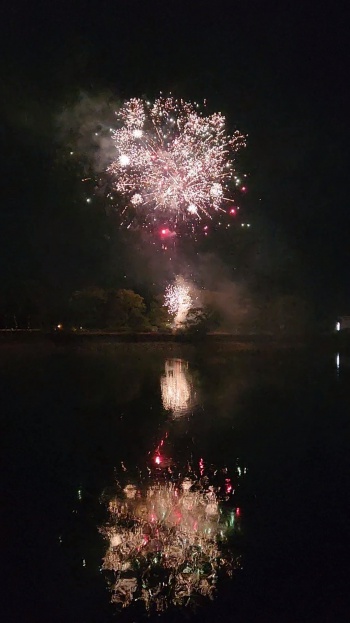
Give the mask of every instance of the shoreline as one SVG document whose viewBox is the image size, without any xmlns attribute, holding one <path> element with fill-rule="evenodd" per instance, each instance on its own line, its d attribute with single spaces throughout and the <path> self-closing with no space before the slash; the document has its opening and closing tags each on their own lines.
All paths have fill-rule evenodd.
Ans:
<svg viewBox="0 0 350 623">
<path fill-rule="evenodd" d="M 313 349 L 317 351 L 350 351 L 350 336 L 337 334 L 304 336 L 296 335 L 277 335 L 255 334 L 242 335 L 225 333 L 213 333 L 202 336 L 165 333 L 138 333 L 98 332 L 69 332 L 59 331 L 50 333 L 38 330 L 0 330 L 0 345 L 42 344 L 51 344 L 57 346 L 85 346 L 123 344 L 184 344 L 196 346 L 228 346 L 236 350 L 280 350 Z"/>
</svg>

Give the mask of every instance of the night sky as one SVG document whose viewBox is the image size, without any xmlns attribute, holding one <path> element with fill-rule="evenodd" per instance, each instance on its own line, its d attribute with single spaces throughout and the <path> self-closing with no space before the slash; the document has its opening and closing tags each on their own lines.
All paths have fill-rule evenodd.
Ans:
<svg viewBox="0 0 350 623">
<path fill-rule="evenodd" d="M 59 145 L 57 119 L 63 110 L 73 106 L 82 91 L 93 97 L 110 90 L 119 98 L 147 95 L 152 98 L 160 91 L 193 100 L 207 98 L 210 109 L 223 111 L 231 125 L 249 134 L 242 165 L 250 178 L 245 208 L 255 241 L 242 261 L 241 274 L 254 273 L 250 280 L 258 288 L 260 279 L 311 300 L 318 314 L 350 313 L 348 266 L 350 257 L 348 205 L 349 161 L 349 11 L 343 3 L 295 2 L 198 2 L 106 1 L 93 2 L 7 3 L 2 14 L 1 56 L 2 110 L 0 130 L 3 164 L 0 240 L 1 250 L 0 269 L 7 292 L 26 282 L 52 287 L 74 288 L 81 283 L 111 278 L 112 268 L 123 264 L 121 242 L 105 234 L 113 225 L 102 212 L 79 204 L 79 181 L 64 163 L 64 149 Z M 209 245 L 214 252 L 219 238 L 212 237 Z"/>
</svg>

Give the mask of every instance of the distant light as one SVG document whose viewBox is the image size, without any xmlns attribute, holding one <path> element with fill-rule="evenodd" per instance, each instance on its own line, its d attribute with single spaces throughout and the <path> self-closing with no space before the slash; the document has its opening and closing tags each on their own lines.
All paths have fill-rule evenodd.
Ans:
<svg viewBox="0 0 350 623">
<path fill-rule="evenodd" d="M 63 325 L 62 324 L 58 324 L 57 327 L 57 329 L 62 329 L 63 327 Z"/>
<path fill-rule="evenodd" d="M 336 367 L 339 371 L 340 365 L 340 355 L 341 354 L 337 353 L 336 358 Z"/>
<path fill-rule="evenodd" d="M 155 458 L 155 462 L 158 466 L 161 462 L 161 458 L 158 454 Z"/>
<path fill-rule="evenodd" d="M 88 203 L 90 203 L 91 202 L 91 198 L 87 198 L 86 201 Z"/>
<path fill-rule="evenodd" d="M 136 138 L 141 138 L 143 133 L 141 129 L 135 129 L 133 132 L 133 136 Z"/>
<path fill-rule="evenodd" d="M 241 512 L 240 508 L 238 506 L 236 509 L 236 516 L 240 516 Z"/>
<path fill-rule="evenodd" d="M 249 224 L 248 222 L 247 227 L 250 227 L 250 223 Z"/>
<path fill-rule="evenodd" d="M 340 323 L 339 320 L 336 324 L 336 331 L 340 331 Z"/>
<path fill-rule="evenodd" d="M 246 192 L 246 190 L 247 190 L 245 186 L 244 185 L 241 189 L 242 192 Z"/>
<path fill-rule="evenodd" d="M 236 213 L 236 209 L 234 208 L 233 208 L 230 210 L 230 214 L 233 215 L 237 214 Z"/>
<path fill-rule="evenodd" d="M 72 151 L 71 150 L 70 155 L 73 155 L 75 153 Z"/>
</svg>

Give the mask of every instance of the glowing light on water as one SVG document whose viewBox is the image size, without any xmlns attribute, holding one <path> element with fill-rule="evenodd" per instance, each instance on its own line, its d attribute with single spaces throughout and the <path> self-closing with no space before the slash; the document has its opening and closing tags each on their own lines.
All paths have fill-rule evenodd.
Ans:
<svg viewBox="0 0 350 623">
<path fill-rule="evenodd" d="M 239 567 L 239 561 L 228 547 L 221 547 L 227 538 L 228 531 L 233 529 L 232 512 L 225 513 L 220 506 L 222 498 L 215 487 L 199 482 L 192 491 L 193 480 L 186 478 L 179 482 L 152 483 L 139 489 L 136 496 L 131 497 L 122 492 L 109 501 L 109 522 L 100 530 L 108 542 L 108 546 L 101 569 L 113 572 L 114 578 L 111 583 L 112 601 L 124 607 L 130 606 L 133 601 L 142 601 L 147 610 L 163 611 L 170 605 L 186 605 L 197 596 L 214 598 L 219 572 L 231 577 L 235 567 Z"/>
<path fill-rule="evenodd" d="M 188 412 L 193 404 L 194 394 L 187 362 L 180 359 L 167 359 L 165 363 L 165 371 L 161 378 L 161 391 L 163 407 L 167 410 L 171 410 L 175 417 Z"/>
</svg>

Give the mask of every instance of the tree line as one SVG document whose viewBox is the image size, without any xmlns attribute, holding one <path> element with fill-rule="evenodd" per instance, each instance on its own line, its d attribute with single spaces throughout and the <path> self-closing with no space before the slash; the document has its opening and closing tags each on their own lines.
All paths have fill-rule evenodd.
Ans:
<svg viewBox="0 0 350 623">
<path fill-rule="evenodd" d="M 172 319 L 163 303 L 162 297 L 155 297 L 147 304 L 142 296 L 130 289 L 106 288 L 92 286 L 74 291 L 70 296 L 61 298 L 52 296 L 52 292 L 46 292 L 40 288 L 28 285 L 20 298 L 2 297 L 0 304 L 0 329 L 33 329 L 50 330 L 56 327 L 72 330 L 76 329 L 126 331 L 149 331 L 153 329 L 169 330 Z"/>
<path fill-rule="evenodd" d="M 11 296 L 11 292 L 4 293 L 0 298 L 0 329 L 34 329 L 48 331 L 53 329 L 131 332 L 172 331 L 174 319 L 164 304 L 164 295 L 155 295 L 147 300 L 140 294 L 131 289 L 123 288 L 105 288 L 98 286 L 85 287 L 66 295 L 62 292 L 51 290 L 45 290 L 37 284 L 28 282 L 22 289 Z M 311 308 L 303 299 L 293 295 L 243 299 L 235 306 L 232 300 L 224 304 L 218 293 L 205 291 L 200 306 L 191 308 L 184 323 L 177 330 L 200 335 L 213 331 L 242 334 L 285 333 L 303 334 L 315 331 L 314 317 Z"/>
</svg>

